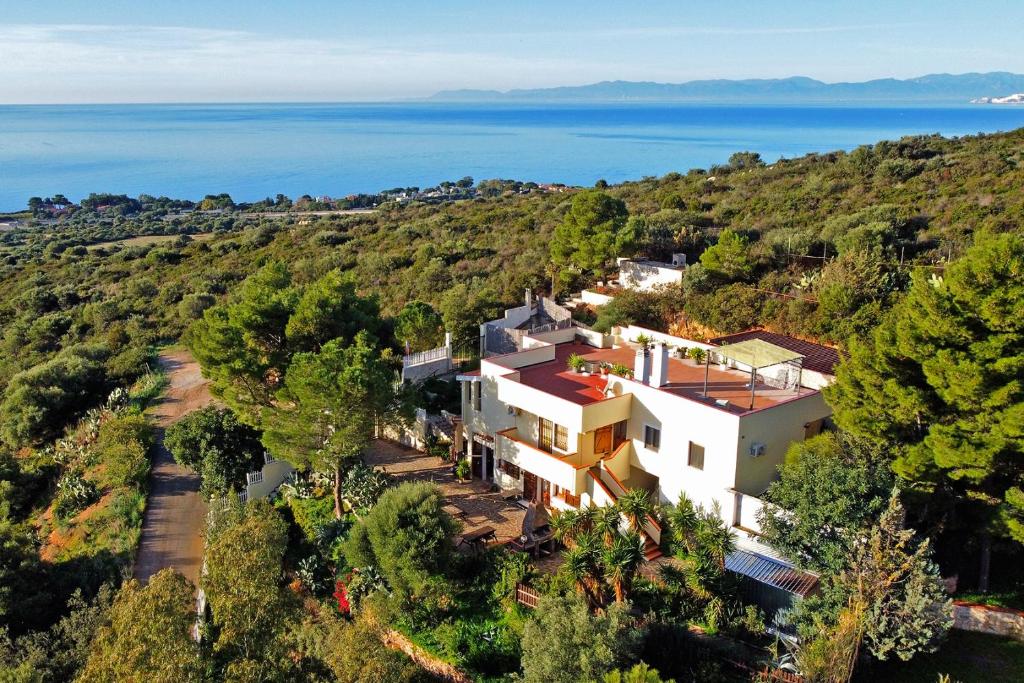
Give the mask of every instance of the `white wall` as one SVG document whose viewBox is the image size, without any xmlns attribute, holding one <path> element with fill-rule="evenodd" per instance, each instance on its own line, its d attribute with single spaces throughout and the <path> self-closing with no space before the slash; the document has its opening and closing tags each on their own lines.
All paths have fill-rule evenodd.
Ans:
<svg viewBox="0 0 1024 683">
<path fill-rule="evenodd" d="M 263 476 L 261 481 L 246 486 L 247 500 L 252 500 L 269 496 L 271 492 L 281 485 L 296 469 L 286 461 L 276 460 L 263 466 L 262 471 Z"/>
<path fill-rule="evenodd" d="M 608 304 L 615 297 L 590 290 L 584 289 L 581 293 L 581 301 L 586 304 L 594 306 L 602 306 Z"/>
<path fill-rule="evenodd" d="M 620 258 L 619 263 L 620 270 L 619 275 L 620 285 L 627 288 L 639 290 L 652 290 L 660 286 L 681 283 L 683 275 L 683 269 L 671 267 L 670 265 L 649 261 L 624 259 Z"/>
<path fill-rule="evenodd" d="M 634 342 L 640 335 L 644 335 L 656 342 L 662 342 L 669 346 L 678 348 L 682 347 L 687 348 L 691 348 L 695 347 L 707 350 L 716 348 L 713 345 L 647 329 L 636 325 L 617 327 L 612 330 L 623 342 Z"/>
</svg>

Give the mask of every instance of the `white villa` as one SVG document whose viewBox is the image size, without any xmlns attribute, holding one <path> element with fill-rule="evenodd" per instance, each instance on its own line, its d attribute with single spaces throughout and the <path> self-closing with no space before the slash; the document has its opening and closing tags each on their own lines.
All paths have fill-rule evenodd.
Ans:
<svg viewBox="0 0 1024 683">
<path fill-rule="evenodd" d="M 526 335 L 520 351 L 482 359 L 480 371 L 461 375 L 463 421 L 455 442 L 472 461 L 474 476 L 492 481 L 503 489 L 558 509 L 607 504 L 635 486 L 647 490 L 656 501 L 675 503 L 683 491 L 696 504 L 715 509 L 743 541 L 744 555 L 733 561 L 771 563 L 765 571 L 795 573 L 780 565 L 773 551 L 757 542 L 760 497 L 776 476 L 789 445 L 818 433 L 831 413 L 819 390 L 830 382 L 838 356 L 833 349 L 767 332 L 753 331 L 701 343 L 634 327 L 617 329 L 609 336 L 575 326 Z M 648 558 L 656 557 L 660 531 L 652 518 L 644 529 L 649 539 Z M 707 350 L 707 358 L 702 364 L 681 356 L 692 346 Z M 575 353 L 587 362 L 582 373 L 567 367 L 567 359 Z M 644 346 L 635 341 L 642 335 L 653 340 Z"/>
</svg>

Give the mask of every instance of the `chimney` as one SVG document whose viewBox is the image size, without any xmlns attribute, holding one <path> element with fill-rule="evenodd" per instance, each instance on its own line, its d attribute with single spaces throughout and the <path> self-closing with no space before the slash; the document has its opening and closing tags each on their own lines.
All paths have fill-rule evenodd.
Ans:
<svg viewBox="0 0 1024 683">
<path fill-rule="evenodd" d="M 662 342 L 656 342 L 652 353 L 651 362 L 651 368 L 650 385 L 654 387 L 661 387 L 667 384 L 668 364 L 668 358 L 669 354 L 667 345 Z"/>
<path fill-rule="evenodd" d="M 673 253 L 671 262 L 673 266 L 680 267 L 686 266 L 686 262 L 687 258 L 685 253 Z"/>
<path fill-rule="evenodd" d="M 532 292 L 528 287 L 525 291 L 525 304 L 527 308 L 532 308 L 533 302 L 533 297 Z"/>
<path fill-rule="evenodd" d="M 639 348 L 636 352 L 633 379 L 642 383 L 647 383 L 650 376 L 651 362 L 650 351 L 646 348 Z"/>
</svg>

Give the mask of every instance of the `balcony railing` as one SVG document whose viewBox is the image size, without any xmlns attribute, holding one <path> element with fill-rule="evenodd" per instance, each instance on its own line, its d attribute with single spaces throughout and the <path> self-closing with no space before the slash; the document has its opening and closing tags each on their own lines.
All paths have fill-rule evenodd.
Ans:
<svg viewBox="0 0 1024 683">
<path fill-rule="evenodd" d="M 590 463 L 586 463 L 579 453 L 575 453 L 562 456 L 546 452 L 519 438 L 517 430 L 513 428 L 497 432 L 496 447 L 498 457 L 557 486 L 573 495 L 579 495 L 583 489 L 584 478 Z"/>
</svg>

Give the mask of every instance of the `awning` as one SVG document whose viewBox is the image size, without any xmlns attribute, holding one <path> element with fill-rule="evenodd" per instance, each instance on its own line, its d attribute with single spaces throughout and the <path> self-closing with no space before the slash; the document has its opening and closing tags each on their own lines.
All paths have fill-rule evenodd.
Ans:
<svg viewBox="0 0 1024 683">
<path fill-rule="evenodd" d="M 780 589 L 800 597 L 805 597 L 811 593 L 817 585 L 819 579 L 816 575 L 792 567 L 779 560 L 745 550 L 735 550 L 726 557 L 725 564 L 726 569 L 772 587 Z"/>
<path fill-rule="evenodd" d="M 489 446 L 493 447 L 494 443 L 494 438 L 486 434 L 480 433 L 473 433 L 473 441 L 482 445 Z"/>
<path fill-rule="evenodd" d="M 728 359 L 748 366 L 755 369 L 759 369 L 785 363 L 793 362 L 805 358 L 802 354 L 797 353 L 760 339 L 749 339 L 738 343 L 724 345 L 714 349 L 715 353 Z"/>
<path fill-rule="evenodd" d="M 475 382 L 479 382 L 481 378 L 480 370 L 476 370 L 471 372 L 463 374 L 458 374 L 455 379 L 460 382 L 466 381 Z"/>
</svg>

